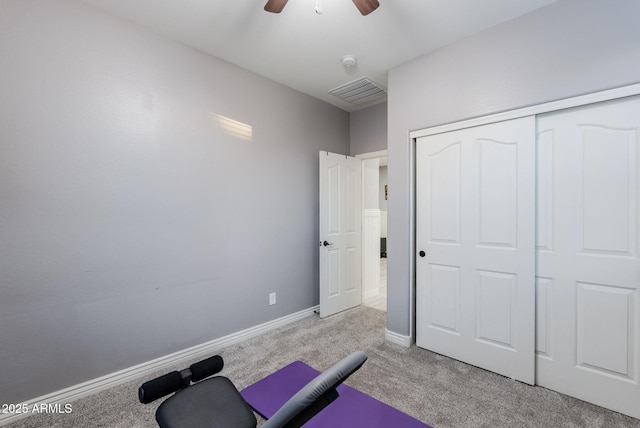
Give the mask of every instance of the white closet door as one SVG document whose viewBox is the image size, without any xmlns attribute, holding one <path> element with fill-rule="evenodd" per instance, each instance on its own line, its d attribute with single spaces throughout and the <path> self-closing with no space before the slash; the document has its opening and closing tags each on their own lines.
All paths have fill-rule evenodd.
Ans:
<svg viewBox="0 0 640 428">
<path fill-rule="evenodd" d="M 640 131 L 640 99 L 636 97 L 540 115 L 538 125 L 537 326 L 537 384 L 635 417 L 640 419 L 640 392 L 639 381 L 640 359 L 640 319 L 639 207 L 640 175 L 638 171 Z"/>
<path fill-rule="evenodd" d="M 417 346 L 529 383 L 534 384 L 535 337 L 535 117 L 523 118 L 419 138 L 416 149 L 416 252 L 416 300 Z"/>
</svg>

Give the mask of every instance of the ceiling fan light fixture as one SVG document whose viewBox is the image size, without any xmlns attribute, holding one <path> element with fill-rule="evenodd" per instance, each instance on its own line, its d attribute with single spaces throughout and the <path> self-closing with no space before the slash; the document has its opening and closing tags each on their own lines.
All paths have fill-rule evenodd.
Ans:
<svg viewBox="0 0 640 428">
<path fill-rule="evenodd" d="M 378 8 L 379 4 L 378 0 L 352 0 L 355 5 L 363 16 L 365 16 L 369 14 Z M 283 10 L 286 5 L 288 0 L 268 0 L 264 7 L 265 11 L 273 13 L 279 13 Z M 321 9 L 319 1 L 317 1 L 316 10 L 317 14 L 322 14 L 322 9 Z"/>
<path fill-rule="evenodd" d="M 264 10 L 268 12 L 275 13 L 280 13 L 288 2 L 288 0 L 268 0 L 264 7 Z"/>
<path fill-rule="evenodd" d="M 365 16 L 376 10 L 379 6 L 379 0 L 352 0 L 355 5 L 363 16 Z"/>
</svg>

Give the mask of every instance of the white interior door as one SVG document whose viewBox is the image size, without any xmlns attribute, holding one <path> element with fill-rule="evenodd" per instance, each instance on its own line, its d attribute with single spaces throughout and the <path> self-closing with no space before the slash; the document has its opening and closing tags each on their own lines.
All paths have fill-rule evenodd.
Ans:
<svg viewBox="0 0 640 428">
<path fill-rule="evenodd" d="M 639 223 L 640 175 L 638 171 L 640 151 L 640 98 L 635 97 L 541 115 L 538 124 L 538 170 L 537 297 L 538 301 L 537 350 L 537 384 L 635 417 L 640 419 L 640 298 Z"/>
<path fill-rule="evenodd" d="M 535 306 L 535 121 L 533 116 L 419 138 L 416 147 L 416 288 L 416 341 L 419 346 L 530 384 L 534 384 Z"/>
<path fill-rule="evenodd" d="M 362 304 L 362 279 L 362 234 L 361 230 L 362 216 L 362 168 L 360 159 L 321 151 L 319 156 L 320 174 L 319 217 L 320 247 L 320 317 L 325 317 Z"/>
</svg>

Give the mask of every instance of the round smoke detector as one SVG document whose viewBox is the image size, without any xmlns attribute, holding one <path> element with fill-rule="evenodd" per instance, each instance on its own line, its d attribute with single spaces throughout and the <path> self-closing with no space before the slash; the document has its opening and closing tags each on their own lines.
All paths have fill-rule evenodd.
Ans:
<svg viewBox="0 0 640 428">
<path fill-rule="evenodd" d="M 351 68 L 355 66 L 357 62 L 357 60 L 355 56 L 351 55 L 344 55 L 342 61 L 343 66 L 347 68 Z"/>
</svg>

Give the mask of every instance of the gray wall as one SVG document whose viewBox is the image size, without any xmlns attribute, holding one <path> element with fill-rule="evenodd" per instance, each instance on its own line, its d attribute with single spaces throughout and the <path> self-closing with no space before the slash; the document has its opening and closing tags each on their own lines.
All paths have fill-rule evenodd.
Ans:
<svg viewBox="0 0 640 428">
<path fill-rule="evenodd" d="M 350 156 L 361 154 L 387 150 L 387 103 L 385 102 L 350 114 Z"/>
<path fill-rule="evenodd" d="M 65 0 L 0 0 L 0 261 L 0 403 L 17 403 L 196 345 L 318 304 L 318 150 L 349 153 L 349 114 L 334 107 L 78 3 Z M 219 124 L 219 115 L 250 125 L 252 133 L 250 141 L 227 134 Z M 277 305 L 268 307 L 268 292 L 277 291 Z"/>
<path fill-rule="evenodd" d="M 388 110 L 389 120 L 389 186 L 391 190 L 388 205 L 389 252 L 388 267 L 388 329 L 407 336 L 410 331 L 410 291 L 413 274 L 410 264 L 411 248 L 411 214 L 410 197 L 413 166 L 409 131 L 469 118 L 635 83 L 640 80 L 640 32 L 638 26 L 640 3 L 636 0 L 561 0 L 552 5 L 390 70 Z"/>
</svg>

